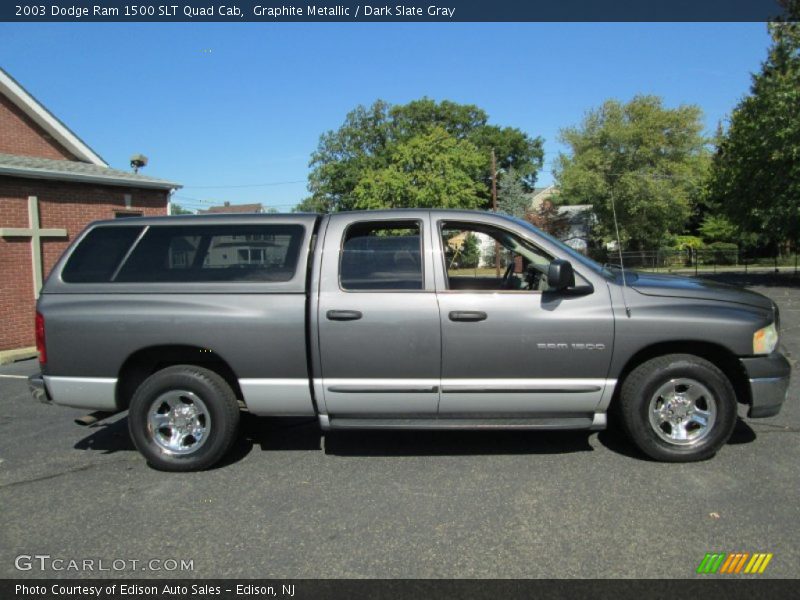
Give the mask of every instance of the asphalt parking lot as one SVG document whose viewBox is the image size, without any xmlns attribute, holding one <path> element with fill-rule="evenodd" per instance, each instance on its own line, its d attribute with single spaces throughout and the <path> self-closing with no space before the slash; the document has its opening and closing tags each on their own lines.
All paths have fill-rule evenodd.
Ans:
<svg viewBox="0 0 800 600">
<path fill-rule="evenodd" d="M 794 375 L 788 403 L 779 416 L 759 421 L 742 417 L 729 444 L 713 460 L 693 464 L 661 464 L 644 459 L 617 432 L 353 432 L 322 435 L 314 421 L 246 418 L 240 442 L 224 465 L 203 473 L 171 474 L 151 470 L 129 442 L 125 415 L 92 429 L 72 423 L 83 412 L 33 402 L 23 377 L 38 371 L 36 360 L 0 367 L 0 577 L 113 577 L 470 578 L 606 577 L 691 578 L 707 551 L 773 552 L 774 556 L 763 577 L 797 577 L 800 563 L 800 410 L 798 376 Z M 782 314 L 782 344 L 791 356 L 800 356 L 800 283 L 752 277 L 738 280 L 777 300 Z M 15 568 L 16 556 L 38 554 L 69 560 L 127 561 L 122 570 L 83 572 Z M 192 571 L 141 570 L 143 561 L 192 560 Z"/>
</svg>

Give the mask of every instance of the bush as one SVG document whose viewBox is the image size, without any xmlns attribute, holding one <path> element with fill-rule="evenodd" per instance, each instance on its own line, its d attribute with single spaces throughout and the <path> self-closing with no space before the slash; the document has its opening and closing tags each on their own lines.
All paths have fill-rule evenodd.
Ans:
<svg viewBox="0 0 800 600">
<path fill-rule="evenodd" d="M 709 252 L 705 262 L 721 265 L 733 265 L 738 263 L 738 248 L 737 244 L 728 242 L 713 242 L 708 247 Z"/>
<path fill-rule="evenodd" d="M 698 250 L 704 248 L 704 243 L 701 238 L 694 236 L 675 236 L 672 241 L 671 247 L 680 250 L 691 249 Z"/>
</svg>

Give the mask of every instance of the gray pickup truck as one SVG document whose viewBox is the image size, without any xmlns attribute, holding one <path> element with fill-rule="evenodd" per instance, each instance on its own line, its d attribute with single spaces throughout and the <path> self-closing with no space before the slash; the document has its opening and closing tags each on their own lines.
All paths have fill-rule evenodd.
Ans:
<svg viewBox="0 0 800 600">
<path fill-rule="evenodd" d="M 778 350 L 778 306 L 758 293 L 695 279 L 630 272 L 598 264 L 523 221 L 481 211 L 399 210 L 332 214 L 186 216 L 93 222 L 71 245 L 46 281 L 38 303 L 36 330 L 42 373 L 29 380 L 34 396 L 43 401 L 107 413 L 128 410 L 129 431 L 136 446 L 155 468 L 178 471 L 207 468 L 221 459 L 236 438 L 241 409 L 260 416 L 316 416 L 322 429 L 449 429 L 454 428 L 603 429 L 611 411 L 641 451 L 658 460 L 678 462 L 710 458 L 725 444 L 735 425 L 738 404 L 748 405 L 750 418 L 776 415 L 787 395 L 791 367 Z"/>
</svg>

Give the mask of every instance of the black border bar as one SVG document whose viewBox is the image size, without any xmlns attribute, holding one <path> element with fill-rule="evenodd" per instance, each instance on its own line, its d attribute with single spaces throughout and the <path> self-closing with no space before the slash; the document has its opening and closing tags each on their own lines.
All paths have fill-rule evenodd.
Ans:
<svg viewBox="0 0 800 600">
<path fill-rule="evenodd" d="M 738 600 L 752 600 L 794 597 L 798 581 L 785 579 L 762 579 L 758 576 L 731 576 L 723 579 L 712 575 L 683 580 L 382 580 L 324 580 L 290 579 L 239 580 L 225 579 L 210 580 L 174 579 L 125 580 L 119 579 L 50 579 L 0 580 L 0 597 L 4 600 L 193 600 L 201 599 L 232 600 L 278 599 L 287 600 L 420 600 L 436 599 L 441 600 L 526 600 L 537 597 L 552 600 L 641 600 L 673 600 L 677 598 L 706 598 Z M 102 588 L 100 594 L 86 593 L 71 594 L 56 592 L 76 587 Z M 19 592 L 17 585 L 44 588 L 45 594 Z M 138 588 L 149 590 L 154 587 L 158 590 L 154 593 L 135 593 Z M 122 585 L 128 586 L 128 593 L 120 593 Z M 167 587 L 178 592 L 168 594 Z"/>
<path fill-rule="evenodd" d="M 367 3 L 362 0 L 319 1 L 217 0 L 8 0 L 0 3 L 0 21 L 12 22 L 387 22 L 677 22 L 766 22 L 784 16 L 784 10 L 777 0 L 431 0 L 426 1 L 378 0 Z"/>
</svg>

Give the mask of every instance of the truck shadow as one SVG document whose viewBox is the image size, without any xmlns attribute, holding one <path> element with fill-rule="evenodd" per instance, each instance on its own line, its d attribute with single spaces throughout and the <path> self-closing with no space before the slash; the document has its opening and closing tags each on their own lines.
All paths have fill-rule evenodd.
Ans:
<svg viewBox="0 0 800 600">
<path fill-rule="evenodd" d="M 648 460 L 629 440 L 620 428 L 612 426 L 600 432 L 571 430 L 555 431 L 523 431 L 503 430 L 483 431 L 363 430 L 321 432 L 315 419 L 279 419 L 261 418 L 244 415 L 242 440 L 243 446 L 258 445 L 263 450 L 324 450 L 326 454 L 340 456 L 419 456 L 533 454 L 563 454 L 594 451 L 590 440 L 595 433 L 600 444 L 613 452 L 632 458 Z M 738 419 L 734 431 L 728 443 L 734 445 L 750 443 L 756 439 L 755 431 L 742 419 Z"/>
<path fill-rule="evenodd" d="M 554 454 L 593 451 L 588 439 L 592 432 L 584 431 L 462 431 L 384 430 L 321 431 L 316 418 L 292 419 L 282 419 L 258 417 L 243 414 L 241 446 L 234 451 L 232 458 L 243 452 L 249 452 L 248 446 L 258 445 L 262 450 L 323 450 L 327 455 L 344 456 L 427 456 L 515 454 Z"/>
<path fill-rule="evenodd" d="M 316 419 L 275 419 L 243 415 L 242 432 L 239 442 L 230 457 L 231 461 L 236 461 L 250 451 L 251 446 L 259 446 L 261 450 L 323 450 L 327 455 L 344 456 L 393 456 L 523 454 L 546 454 L 591 451 L 589 432 L 459 431 L 384 430 L 322 431 Z"/>
<path fill-rule="evenodd" d="M 584 431 L 411 431 L 321 431 L 315 418 L 275 418 L 255 417 L 245 413 L 242 417 L 241 432 L 232 449 L 215 468 L 220 468 L 241 461 L 256 447 L 264 451 L 323 451 L 327 454 L 338 456 L 445 456 L 543 454 L 563 454 L 594 451 L 591 440 L 596 432 Z M 91 434 L 74 444 L 75 449 L 109 454 L 122 451 L 136 451 L 127 430 L 127 416 L 91 429 Z M 612 452 L 631 458 L 647 460 L 617 427 L 612 427 L 597 434 L 597 442 Z M 738 420 L 729 444 L 746 444 L 756 440 L 756 433 L 743 419 Z"/>
<path fill-rule="evenodd" d="M 110 454 L 121 451 L 136 451 L 128 431 L 128 420 L 126 415 L 125 417 L 112 421 L 103 422 L 96 426 L 82 429 L 91 433 L 86 437 L 77 442 L 74 446 L 75 449 L 82 450 L 96 451 L 105 454 Z"/>
<path fill-rule="evenodd" d="M 325 436 L 325 452 L 330 455 L 345 456 L 445 456 L 480 455 L 557 454 L 592 451 L 588 432 L 566 431 L 562 432 L 498 431 L 354 431 L 350 432 L 327 432 Z"/>
</svg>

